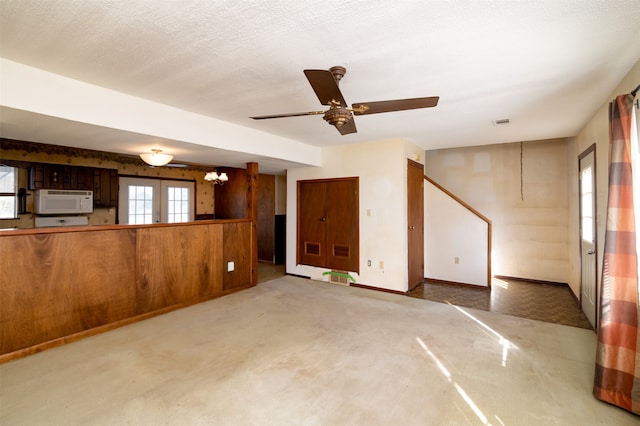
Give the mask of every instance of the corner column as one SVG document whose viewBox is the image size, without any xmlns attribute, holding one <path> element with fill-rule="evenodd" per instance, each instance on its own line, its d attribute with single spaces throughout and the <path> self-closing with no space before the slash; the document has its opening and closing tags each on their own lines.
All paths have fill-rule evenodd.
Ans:
<svg viewBox="0 0 640 426">
<path fill-rule="evenodd" d="M 258 208 L 258 163 L 251 162 L 247 164 L 246 174 L 247 182 L 246 210 L 247 216 L 251 221 L 252 226 L 251 243 L 251 285 L 257 285 L 258 254 L 258 235 L 257 230 Z"/>
</svg>

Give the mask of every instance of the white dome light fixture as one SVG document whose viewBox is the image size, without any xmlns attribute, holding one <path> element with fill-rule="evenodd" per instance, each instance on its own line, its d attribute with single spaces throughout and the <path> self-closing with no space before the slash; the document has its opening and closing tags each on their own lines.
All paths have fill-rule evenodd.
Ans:
<svg viewBox="0 0 640 426">
<path fill-rule="evenodd" d="M 206 173 L 204 179 L 211 182 L 215 185 L 217 184 L 222 185 L 229 180 L 227 174 L 223 172 L 218 175 L 217 171 L 214 171 Z"/>
<path fill-rule="evenodd" d="M 168 154 L 162 154 L 162 150 L 158 149 L 151 149 L 152 153 L 146 153 L 140 154 L 141 159 L 146 163 L 152 166 L 163 166 L 169 163 L 173 158 L 173 156 Z"/>
</svg>

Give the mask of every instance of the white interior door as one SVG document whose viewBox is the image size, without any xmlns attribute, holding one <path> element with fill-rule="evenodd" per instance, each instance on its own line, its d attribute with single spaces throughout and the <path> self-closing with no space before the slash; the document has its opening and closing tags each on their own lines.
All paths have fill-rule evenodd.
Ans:
<svg viewBox="0 0 640 426">
<path fill-rule="evenodd" d="M 119 202 L 118 223 L 123 224 L 137 224 L 172 223 L 193 221 L 195 216 L 195 204 L 194 200 L 195 186 L 194 182 L 125 177 L 121 177 L 119 181 Z"/>
<path fill-rule="evenodd" d="M 592 149 L 580 158 L 579 162 L 580 174 L 580 199 L 581 265 L 581 307 L 592 326 L 596 329 L 597 323 L 597 264 L 596 241 L 596 212 L 595 185 L 596 179 L 594 162 L 596 150 Z"/>
</svg>

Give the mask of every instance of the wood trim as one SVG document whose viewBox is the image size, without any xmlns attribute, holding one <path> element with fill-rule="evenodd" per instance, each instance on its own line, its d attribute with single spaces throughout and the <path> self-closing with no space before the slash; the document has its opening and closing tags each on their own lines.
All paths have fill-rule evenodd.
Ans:
<svg viewBox="0 0 640 426">
<path fill-rule="evenodd" d="M 354 283 L 350 283 L 349 286 L 352 287 L 363 288 L 363 289 L 379 291 L 387 293 L 389 293 L 401 295 L 406 295 L 406 293 L 402 291 L 388 289 L 377 287 L 361 284 Z"/>
<path fill-rule="evenodd" d="M 432 278 L 425 278 L 425 283 L 430 283 L 443 284 L 461 287 L 476 289 L 488 290 L 491 291 L 491 285 L 486 286 L 457 282 L 451 281 Z"/>
<path fill-rule="evenodd" d="M 426 180 L 443 192 L 458 203 L 467 209 L 475 215 L 487 223 L 491 223 L 491 220 L 467 203 L 452 193 L 432 179 L 425 175 L 424 178 Z"/>
<path fill-rule="evenodd" d="M 161 223 L 140 225 L 94 225 L 84 226 L 62 227 L 56 228 L 52 227 L 46 228 L 24 228 L 12 230 L 4 230 L 0 232 L 0 238 L 7 236 L 41 234 L 65 233 L 80 232 L 88 232 L 101 230 L 144 229 L 144 228 L 167 227 L 196 226 L 206 224 L 219 224 L 245 222 L 250 222 L 250 219 L 216 219 L 212 220 L 202 220 L 190 222 L 174 223 Z"/>
<path fill-rule="evenodd" d="M 487 229 L 488 233 L 487 240 L 487 286 L 491 288 L 492 270 L 492 221 L 470 205 L 452 193 L 432 179 L 425 175 L 424 178 L 426 180 L 466 209 L 482 220 L 487 223 Z"/>
<path fill-rule="evenodd" d="M 252 162 L 247 163 L 246 177 L 247 181 L 246 210 L 246 215 L 251 221 L 251 258 L 250 262 L 251 268 L 251 275 L 250 282 L 253 286 L 257 284 L 258 254 L 258 233 L 257 229 L 258 213 L 258 194 L 259 190 L 258 185 L 258 180 L 259 174 L 258 167 L 258 163 Z"/>
<path fill-rule="evenodd" d="M 560 286 L 568 286 L 568 283 L 564 282 L 560 282 L 541 280 L 526 278 L 508 276 L 500 275 L 496 275 L 495 278 L 500 279 L 517 281 L 534 283 L 539 284 L 546 284 Z"/>
</svg>

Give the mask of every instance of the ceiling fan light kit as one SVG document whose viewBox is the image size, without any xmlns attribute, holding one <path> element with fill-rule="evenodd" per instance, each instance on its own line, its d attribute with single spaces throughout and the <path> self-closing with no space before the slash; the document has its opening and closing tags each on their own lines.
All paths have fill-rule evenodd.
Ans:
<svg viewBox="0 0 640 426">
<path fill-rule="evenodd" d="M 327 70 L 304 70 L 304 73 L 322 105 L 326 105 L 330 108 L 325 111 L 315 111 L 250 117 L 257 120 L 323 114 L 323 119 L 328 123 L 333 126 L 343 135 L 357 132 L 353 115 L 364 115 L 413 109 L 435 107 L 440 97 L 429 97 L 369 102 L 359 102 L 354 104 L 349 108 L 339 88 L 339 82 L 346 73 L 346 68 L 339 66 L 335 66 Z"/>
<path fill-rule="evenodd" d="M 141 159 L 146 163 L 152 166 L 163 166 L 169 163 L 173 158 L 173 156 L 168 154 L 162 154 L 162 150 L 158 149 L 151 149 L 152 153 L 146 153 L 140 154 Z"/>
</svg>

